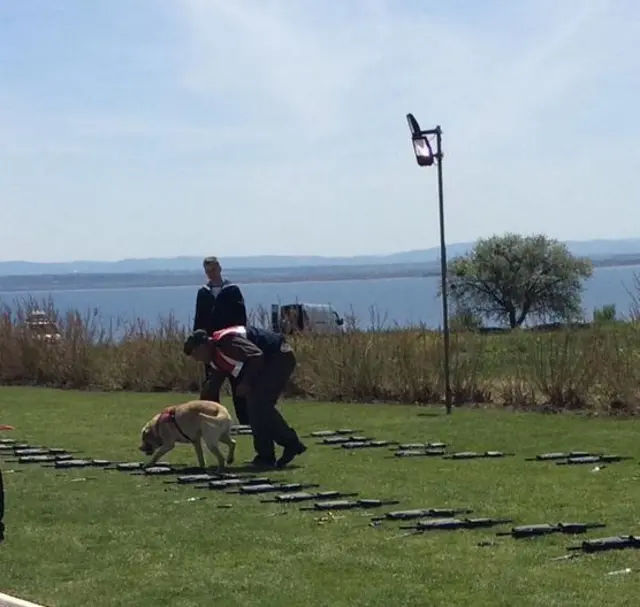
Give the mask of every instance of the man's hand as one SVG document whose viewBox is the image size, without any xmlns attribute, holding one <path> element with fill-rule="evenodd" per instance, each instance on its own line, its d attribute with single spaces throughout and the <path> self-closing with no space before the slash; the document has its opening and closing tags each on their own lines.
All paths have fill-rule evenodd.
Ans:
<svg viewBox="0 0 640 607">
<path fill-rule="evenodd" d="M 16 429 L 12 426 L 8 425 L 0 424 L 0 431 L 12 431 Z"/>
</svg>

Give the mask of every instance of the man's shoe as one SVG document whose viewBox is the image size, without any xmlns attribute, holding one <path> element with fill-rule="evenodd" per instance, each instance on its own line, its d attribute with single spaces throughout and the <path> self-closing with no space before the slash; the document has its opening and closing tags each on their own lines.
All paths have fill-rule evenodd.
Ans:
<svg viewBox="0 0 640 607">
<path fill-rule="evenodd" d="M 257 468 L 266 469 L 273 469 L 276 465 L 275 457 L 271 458 L 266 458 L 259 456 L 255 456 L 253 460 L 251 461 L 251 465 Z"/>
<path fill-rule="evenodd" d="M 308 449 L 303 443 L 299 442 L 295 444 L 284 448 L 281 457 L 277 460 L 276 465 L 277 468 L 283 468 L 289 464 L 295 457 L 304 453 Z"/>
</svg>

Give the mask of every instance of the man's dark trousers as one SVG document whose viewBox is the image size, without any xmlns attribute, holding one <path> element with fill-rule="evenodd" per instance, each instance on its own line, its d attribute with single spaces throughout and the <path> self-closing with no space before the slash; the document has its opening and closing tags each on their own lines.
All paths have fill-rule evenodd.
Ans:
<svg viewBox="0 0 640 607">
<path fill-rule="evenodd" d="M 225 378 L 216 372 L 212 372 L 211 367 L 205 364 L 205 382 L 200 395 L 201 400 L 211 400 L 218 403 L 220 399 L 220 391 Z M 231 388 L 233 403 L 237 420 L 239 424 L 246 425 L 250 425 L 246 398 L 236 395 L 237 378 L 229 376 L 229 380 Z"/>
<path fill-rule="evenodd" d="M 248 410 L 247 399 L 236 394 L 236 390 L 238 383 L 237 378 L 231 377 L 229 379 L 231 388 L 233 404 L 237 419 L 239 424 L 246 425 L 250 425 L 250 420 Z"/>
<path fill-rule="evenodd" d="M 286 422 L 276 407 L 278 398 L 284 390 L 288 381 L 296 366 L 296 358 L 292 351 L 273 353 L 266 361 L 260 373 L 252 384 L 247 402 L 250 424 L 252 428 L 254 447 L 260 460 L 271 461 L 275 459 L 275 449 L 274 442 L 283 447 L 291 447 L 300 443 L 297 433 Z"/>
</svg>

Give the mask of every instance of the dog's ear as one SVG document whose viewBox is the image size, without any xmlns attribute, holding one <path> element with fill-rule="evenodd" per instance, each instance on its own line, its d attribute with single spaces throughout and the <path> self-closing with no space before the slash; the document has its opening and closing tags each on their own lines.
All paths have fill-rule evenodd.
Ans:
<svg viewBox="0 0 640 607">
<path fill-rule="evenodd" d="M 141 437 L 143 442 L 161 442 L 161 438 L 159 428 L 159 423 L 160 415 L 155 415 L 142 429 Z"/>
<path fill-rule="evenodd" d="M 146 423 L 142 428 L 140 432 L 140 437 L 143 442 L 147 436 L 148 436 L 150 431 L 150 427 L 149 423 Z"/>
<path fill-rule="evenodd" d="M 142 428 L 140 432 L 140 437 L 141 443 L 145 443 L 150 441 L 149 440 L 152 436 L 152 427 L 150 423 L 146 423 Z"/>
</svg>

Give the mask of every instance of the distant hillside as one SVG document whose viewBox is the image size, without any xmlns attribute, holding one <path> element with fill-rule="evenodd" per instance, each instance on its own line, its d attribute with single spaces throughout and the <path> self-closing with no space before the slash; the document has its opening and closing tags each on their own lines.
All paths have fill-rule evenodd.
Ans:
<svg viewBox="0 0 640 607">
<path fill-rule="evenodd" d="M 59 276 L 71 274 L 135 274 L 200 272 L 202 257 L 182 257 L 169 258 L 128 259 L 112 262 L 90 261 L 56 262 L 38 262 L 12 261 L 0 262 L 0 276 L 34 276 L 38 275 Z M 439 259 L 439 247 L 403 252 L 386 255 L 367 255 L 347 257 L 309 256 L 281 256 L 221 257 L 221 262 L 227 272 L 234 270 L 295 270 L 297 274 L 310 268 L 347 268 L 381 266 L 399 266 L 415 264 L 435 264 Z M 573 241 L 565 242 L 574 254 L 590 257 L 595 261 L 606 259 L 629 259 L 634 256 L 640 259 L 640 239 Z M 447 253 L 450 258 L 466 253 L 474 243 L 454 243 L 447 246 Z"/>
<path fill-rule="evenodd" d="M 242 285 L 253 283 L 287 283 L 312 281 L 316 282 L 350 280 L 373 280 L 377 279 L 435 277 L 440 275 L 440 265 L 439 261 L 424 263 L 392 263 L 331 266 L 307 266 L 275 268 L 232 268 L 224 272 L 227 278 Z M 164 272 L 164 271 L 120 273 L 72 273 L 49 275 L 0 276 L 0 292 L 24 292 L 84 289 L 108 289 L 195 286 L 202 284 L 203 278 L 201 270 Z M 614 267 L 640 265 L 640 254 L 592 258 L 596 267 Z"/>
<path fill-rule="evenodd" d="M 200 271 L 203 257 L 186 256 L 170 258 L 128 259 L 110 262 L 106 261 L 42 262 L 13 261 L 0 262 L 0 275 L 58 275 L 75 273 L 88 274 L 106 274 L 115 273 L 120 274 L 158 272 L 180 272 Z M 436 262 L 439 258 L 439 247 L 425 250 L 403 252 L 380 256 L 372 255 L 345 257 L 305 256 L 276 256 L 272 255 L 239 257 L 219 257 L 225 270 L 238 269 L 272 269 L 295 268 L 360 266 Z M 465 253 L 472 245 L 464 244 L 448 245 L 448 254 L 454 256 Z"/>
</svg>

